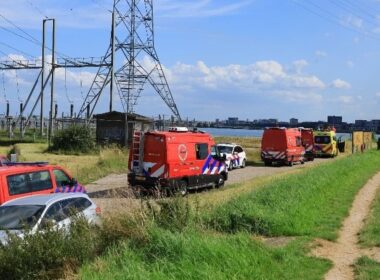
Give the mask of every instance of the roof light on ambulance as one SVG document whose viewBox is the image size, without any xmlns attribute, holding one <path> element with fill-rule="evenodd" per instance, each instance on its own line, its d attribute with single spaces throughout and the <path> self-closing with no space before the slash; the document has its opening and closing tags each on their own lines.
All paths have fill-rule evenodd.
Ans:
<svg viewBox="0 0 380 280">
<path fill-rule="evenodd" d="M 169 130 L 169 132 L 187 132 L 189 131 L 187 127 L 170 127 Z"/>
</svg>

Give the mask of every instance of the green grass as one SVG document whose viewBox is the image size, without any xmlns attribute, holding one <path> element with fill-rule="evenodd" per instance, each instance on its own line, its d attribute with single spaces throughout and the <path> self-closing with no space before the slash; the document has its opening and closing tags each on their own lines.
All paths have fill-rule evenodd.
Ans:
<svg viewBox="0 0 380 280">
<path fill-rule="evenodd" d="M 112 249 L 105 257 L 92 264 L 84 266 L 80 274 L 80 279 L 320 279 L 331 266 L 327 261 L 305 256 L 304 242 L 300 241 L 293 242 L 283 248 L 270 248 L 255 240 L 247 234 L 240 234 L 232 236 L 190 232 L 176 233 L 159 229 L 155 229 L 150 232 L 149 239 L 147 243 L 137 245 L 132 242 L 126 242 L 120 247 Z"/>
<path fill-rule="evenodd" d="M 372 207 L 371 212 L 369 216 L 366 221 L 364 228 L 361 231 L 359 235 L 359 241 L 361 246 L 365 247 L 369 247 L 380 246 L 380 195 L 380 191 L 378 191 L 376 199 L 373 204 Z"/>
<path fill-rule="evenodd" d="M 356 262 L 354 266 L 355 274 L 355 279 L 358 280 L 378 280 L 380 277 L 380 263 L 377 262 L 367 257 L 360 257 Z"/>
<path fill-rule="evenodd" d="M 367 180 L 379 170 L 380 162 L 380 154 L 376 151 L 371 151 L 362 155 L 354 155 L 308 169 L 301 173 L 290 175 L 283 179 L 268 183 L 264 187 L 241 196 L 214 209 L 205 219 L 208 225 L 220 231 L 229 232 L 246 231 L 257 234 L 271 236 L 307 236 L 324 238 L 330 240 L 335 240 L 342 221 L 348 214 L 349 209 L 358 190 L 364 185 Z"/>
</svg>

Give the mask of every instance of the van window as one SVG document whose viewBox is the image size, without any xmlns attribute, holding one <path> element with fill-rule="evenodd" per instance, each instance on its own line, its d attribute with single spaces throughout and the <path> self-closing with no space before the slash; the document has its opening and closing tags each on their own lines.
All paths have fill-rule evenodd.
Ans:
<svg viewBox="0 0 380 280">
<path fill-rule="evenodd" d="M 240 146 L 236 146 L 234 152 L 241 153 L 243 152 L 243 150 Z"/>
<path fill-rule="evenodd" d="M 198 160 L 202 160 L 207 158 L 208 156 L 208 144 L 204 143 L 198 143 L 200 144 L 195 144 L 196 155 L 196 159 Z"/>
<path fill-rule="evenodd" d="M 331 138 L 328 136 L 315 136 L 315 143 L 318 144 L 329 144 L 331 142 Z"/>
<path fill-rule="evenodd" d="M 301 137 L 296 137 L 296 146 L 300 146 L 298 147 L 302 146 L 302 142 Z"/>
<path fill-rule="evenodd" d="M 62 170 L 56 169 L 53 172 L 55 177 L 56 185 L 59 187 L 66 186 L 71 184 L 71 180 Z"/>
<path fill-rule="evenodd" d="M 37 172 L 27 173 L 7 176 L 8 187 L 10 195 L 14 195 L 45 190 L 52 189 L 52 184 L 50 175 L 49 171 L 41 171 Z"/>
</svg>

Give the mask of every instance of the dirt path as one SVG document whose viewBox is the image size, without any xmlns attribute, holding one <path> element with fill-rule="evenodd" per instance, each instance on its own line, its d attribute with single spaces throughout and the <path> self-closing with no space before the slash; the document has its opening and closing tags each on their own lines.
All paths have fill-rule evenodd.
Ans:
<svg viewBox="0 0 380 280">
<path fill-rule="evenodd" d="M 380 173 L 378 173 L 366 183 L 362 189 L 358 193 L 355 198 L 348 217 L 344 220 L 343 225 L 339 233 L 339 237 L 336 243 L 323 240 L 316 240 L 318 246 L 313 252 L 315 256 L 326 258 L 332 261 L 334 265 L 332 269 L 325 275 L 325 280 L 336 280 L 340 279 L 349 280 L 354 278 L 353 264 L 355 263 L 356 259 L 364 255 L 370 256 L 378 254 L 380 253 L 375 250 L 361 250 L 358 245 L 358 234 L 364 225 L 365 219 L 369 214 L 371 205 L 376 196 L 376 193 L 380 186 Z"/>
</svg>

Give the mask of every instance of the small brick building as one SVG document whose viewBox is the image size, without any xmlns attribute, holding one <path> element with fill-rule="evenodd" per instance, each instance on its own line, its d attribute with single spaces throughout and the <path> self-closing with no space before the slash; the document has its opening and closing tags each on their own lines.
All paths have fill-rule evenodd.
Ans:
<svg viewBox="0 0 380 280">
<path fill-rule="evenodd" d="M 96 120 L 96 140 L 98 144 L 109 144 L 114 143 L 124 147 L 131 144 L 133 133 L 135 131 L 147 131 L 153 129 L 154 123 L 153 119 L 141 115 L 135 114 L 129 114 L 121 112 L 112 111 L 106 113 L 94 115 L 94 117 Z"/>
</svg>

